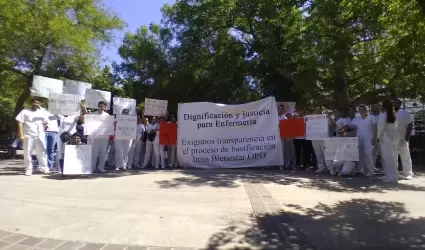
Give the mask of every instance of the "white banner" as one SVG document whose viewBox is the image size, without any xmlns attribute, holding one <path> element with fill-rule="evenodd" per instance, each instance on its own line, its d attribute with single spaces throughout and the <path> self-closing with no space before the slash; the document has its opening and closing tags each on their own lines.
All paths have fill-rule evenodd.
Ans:
<svg viewBox="0 0 425 250">
<path fill-rule="evenodd" d="M 137 116 L 125 115 L 117 115 L 116 118 L 117 124 L 116 122 L 116 127 L 115 140 L 132 140 L 136 139 L 137 135 Z"/>
<path fill-rule="evenodd" d="M 82 98 L 78 95 L 68 94 L 59 94 L 51 93 L 50 95 L 48 107 L 49 112 L 53 114 L 62 115 L 76 116 L 80 116 L 81 112 L 80 103 Z"/>
<path fill-rule="evenodd" d="M 63 175 L 80 175 L 91 174 L 92 150 L 92 145 L 65 145 L 64 162 Z"/>
<path fill-rule="evenodd" d="M 277 102 L 278 109 L 280 105 L 284 106 L 284 114 L 290 113 L 294 113 L 295 112 L 295 108 L 296 104 L 295 102 Z"/>
<path fill-rule="evenodd" d="M 337 161 L 359 161 L 358 138 L 356 137 L 334 137 L 325 139 L 325 160 L 330 161 L 336 160 Z"/>
<path fill-rule="evenodd" d="M 307 115 L 305 116 L 306 126 L 306 139 L 309 140 L 324 140 L 329 137 L 329 120 L 327 115 Z"/>
<path fill-rule="evenodd" d="M 98 108 L 98 104 L 100 101 L 104 101 L 107 104 L 106 107 L 107 110 L 110 110 L 111 94 L 111 92 L 104 91 L 93 89 L 86 89 L 85 100 L 85 104 L 87 108 L 97 109 Z"/>
<path fill-rule="evenodd" d="M 161 100 L 145 98 L 144 113 L 145 116 L 152 116 L 165 117 L 167 112 L 167 108 L 168 102 L 167 100 Z"/>
<path fill-rule="evenodd" d="M 115 120 L 113 116 L 103 116 L 95 114 L 87 114 L 83 117 L 85 118 L 84 125 L 85 123 L 85 128 L 84 132 L 86 136 L 87 135 L 95 137 L 107 137 L 114 134 L 114 124 Z"/>
<path fill-rule="evenodd" d="M 256 102 L 238 105 L 226 105 L 203 102 L 197 103 L 189 103 L 179 104 L 178 111 L 178 159 L 180 164 L 187 167 L 210 168 L 235 168 L 265 166 L 278 166 L 283 165 L 283 157 L 281 141 L 279 130 L 279 125 L 276 102 L 274 97 L 270 97 Z"/>
<path fill-rule="evenodd" d="M 44 98 L 49 98 L 50 94 L 50 93 L 54 93 L 61 94 L 63 91 L 63 81 L 59 80 L 35 75 L 33 78 L 33 81 L 31 90 L 31 94 L 32 96 L 36 96 Z"/>
<path fill-rule="evenodd" d="M 64 84 L 63 92 L 65 93 L 77 95 L 82 96 L 80 97 L 84 100 L 85 99 L 86 89 L 90 89 L 92 88 L 92 84 L 88 83 L 65 79 Z"/>
<path fill-rule="evenodd" d="M 121 115 L 123 110 L 125 109 L 129 110 L 129 115 L 136 116 L 137 116 L 136 105 L 136 100 L 127 98 L 114 97 L 113 100 L 113 114 Z"/>
</svg>

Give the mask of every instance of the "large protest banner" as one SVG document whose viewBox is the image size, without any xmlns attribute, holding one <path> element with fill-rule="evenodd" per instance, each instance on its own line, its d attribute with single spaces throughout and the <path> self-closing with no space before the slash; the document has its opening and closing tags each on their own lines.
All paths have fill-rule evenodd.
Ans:
<svg viewBox="0 0 425 250">
<path fill-rule="evenodd" d="M 87 135 L 94 137 L 107 137 L 114 134 L 114 126 L 115 118 L 112 116 L 104 116 L 93 114 L 87 114 L 84 116 L 85 120 L 85 128 L 84 132 L 86 136 Z"/>
<path fill-rule="evenodd" d="M 145 98 L 144 113 L 144 115 L 149 116 L 155 116 L 162 117 L 166 116 L 167 110 L 168 101 L 166 100 L 161 100 Z"/>
<path fill-rule="evenodd" d="M 81 110 L 80 106 L 81 98 L 79 95 L 67 94 L 59 94 L 51 93 L 50 95 L 48 107 L 49 107 L 49 112 L 53 114 L 64 115 L 74 116 L 78 116 L 81 114 Z"/>
<path fill-rule="evenodd" d="M 93 89 L 86 89 L 85 100 L 85 104 L 87 108 L 97 109 L 98 108 L 98 104 L 100 101 L 104 101 L 107 104 L 106 107 L 107 110 L 110 110 L 111 94 L 111 92 L 104 91 Z"/>
<path fill-rule="evenodd" d="M 358 138 L 356 137 L 334 137 L 325 139 L 325 160 L 330 161 L 336 160 L 337 161 L 359 161 Z"/>
<path fill-rule="evenodd" d="M 92 149 L 92 145 L 65 145 L 64 163 L 63 174 L 66 175 L 80 175 L 91 174 Z"/>
<path fill-rule="evenodd" d="M 117 115 L 116 118 L 117 124 L 116 122 L 116 127 L 115 140 L 132 140 L 136 139 L 137 135 L 137 116 L 125 115 Z"/>
<path fill-rule="evenodd" d="M 80 97 L 84 100 L 85 99 L 86 89 L 90 89 L 92 88 L 92 84 L 88 83 L 65 79 L 64 84 L 63 92 L 65 93 L 77 95 L 82 96 Z"/>
<path fill-rule="evenodd" d="M 187 167 L 210 168 L 233 168 L 283 165 L 283 158 L 276 102 L 274 97 L 270 97 L 256 102 L 238 105 L 227 105 L 204 102 L 179 104 L 178 111 L 178 159 L 180 164 Z"/>
<path fill-rule="evenodd" d="M 136 100 L 127 98 L 114 97 L 113 100 L 113 114 L 121 115 L 123 110 L 126 109 L 129 111 L 129 115 L 135 116 L 137 115 L 136 106 Z"/>
<path fill-rule="evenodd" d="M 61 94 L 63 91 L 63 81 L 55 79 L 40 76 L 34 75 L 33 80 L 31 91 L 31 96 L 36 96 L 44 98 L 49 98 L 50 94 L 50 93 L 54 93 Z"/>
<path fill-rule="evenodd" d="M 329 120 L 327 115 L 309 115 L 305 116 L 306 127 L 306 131 L 305 135 L 307 140 L 324 140 L 329 137 Z"/>
</svg>

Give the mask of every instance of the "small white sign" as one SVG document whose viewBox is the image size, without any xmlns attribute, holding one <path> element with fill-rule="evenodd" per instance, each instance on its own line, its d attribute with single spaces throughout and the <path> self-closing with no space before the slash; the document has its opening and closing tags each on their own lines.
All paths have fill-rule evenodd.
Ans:
<svg viewBox="0 0 425 250">
<path fill-rule="evenodd" d="M 50 95 L 48 107 L 49 107 L 49 112 L 53 114 L 60 115 L 78 116 L 81 114 L 81 110 L 80 106 L 81 98 L 79 95 L 67 94 L 61 94 L 51 93 Z"/>
<path fill-rule="evenodd" d="M 36 96 L 44 98 L 48 98 L 50 97 L 50 93 L 54 93 L 61 94 L 63 91 L 63 81 L 59 80 L 35 75 L 33 78 L 33 81 L 31 90 L 31 94 L 32 96 Z"/>
<path fill-rule="evenodd" d="M 136 106 L 136 100 L 127 98 L 114 97 L 113 100 L 113 114 L 120 115 L 121 115 L 123 110 L 125 109 L 129 110 L 129 115 L 135 116 L 137 115 Z"/>
<path fill-rule="evenodd" d="M 309 140 L 324 140 L 329 137 L 329 120 L 327 115 L 307 115 L 306 117 L 305 115 L 306 127 L 306 139 Z"/>
<path fill-rule="evenodd" d="M 334 137 L 325 139 L 325 160 L 330 161 L 359 161 L 358 138 L 356 137 Z"/>
<path fill-rule="evenodd" d="M 117 115 L 116 120 L 117 121 L 116 126 L 115 140 L 132 140 L 136 139 L 137 135 L 137 116 L 123 115 Z"/>
<path fill-rule="evenodd" d="M 87 114 L 84 116 L 85 120 L 85 128 L 84 133 L 89 136 L 96 137 L 107 137 L 114 134 L 114 122 L 115 120 L 113 116 L 103 116 L 95 114 Z"/>
<path fill-rule="evenodd" d="M 86 89 L 91 89 L 93 84 L 82 82 L 66 79 L 64 82 L 64 85 L 63 92 L 69 94 L 79 95 L 82 99 L 83 100 L 85 99 Z"/>
<path fill-rule="evenodd" d="M 111 94 L 111 92 L 93 89 L 86 89 L 85 100 L 85 104 L 87 108 L 97 109 L 98 107 L 98 103 L 101 101 L 103 101 L 107 104 L 106 107 L 107 110 L 110 110 Z"/>
<path fill-rule="evenodd" d="M 167 112 L 167 108 L 168 102 L 167 100 L 161 100 L 145 98 L 144 115 L 148 116 L 152 116 L 165 117 Z"/>
<path fill-rule="evenodd" d="M 92 173 L 91 169 L 92 157 L 92 145 L 65 145 L 64 163 L 63 172 L 64 175 L 84 175 Z"/>
</svg>

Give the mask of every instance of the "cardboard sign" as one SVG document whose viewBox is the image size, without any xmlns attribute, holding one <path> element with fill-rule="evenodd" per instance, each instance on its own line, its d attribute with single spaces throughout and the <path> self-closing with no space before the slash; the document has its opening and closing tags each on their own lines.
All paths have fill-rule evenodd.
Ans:
<svg viewBox="0 0 425 250">
<path fill-rule="evenodd" d="M 111 92 L 98 90 L 92 89 L 86 89 L 85 100 L 85 104 L 87 108 L 96 109 L 98 109 L 98 104 L 100 101 L 104 101 L 107 104 L 106 107 L 107 110 L 110 110 L 111 94 Z"/>
<path fill-rule="evenodd" d="M 61 94 L 51 93 L 50 95 L 48 107 L 49 107 L 49 112 L 53 114 L 61 115 L 78 116 L 81 114 L 81 110 L 80 106 L 81 98 L 79 95 L 67 94 Z"/>
<path fill-rule="evenodd" d="M 136 106 L 136 100 L 127 98 L 114 97 L 113 100 L 113 114 L 120 115 L 121 115 L 123 110 L 125 109 L 129 110 L 129 115 L 135 116 L 137 115 Z"/>
<path fill-rule="evenodd" d="M 36 96 L 44 98 L 49 98 L 51 93 L 61 94 L 63 91 L 63 81 L 59 80 L 35 75 L 33 78 L 33 81 L 31 90 L 31 94 L 32 96 Z"/>
<path fill-rule="evenodd" d="M 325 139 L 325 160 L 330 161 L 359 161 L 358 138 L 356 137 L 334 137 Z"/>
<path fill-rule="evenodd" d="M 306 131 L 305 135 L 307 140 L 324 140 L 329 137 L 329 119 L 327 115 L 309 115 L 305 116 L 306 127 Z"/>
<path fill-rule="evenodd" d="M 115 118 L 112 116 L 103 116 L 95 114 L 87 114 L 84 116 L 85 122 L 85 128 L 84 132 L 86 136 L 87 135 L 94 137 L 109 137 L 109 136 L 114 134 L 114 126 Z"/>
<path fill-rule="evenodd" d="M 280 134 L 281 138 L 293 138 L 298 137 L 305 136 L 305 123 L 304 118 L 296 118 L 292 119 L 280 120 L 279 123 Z"/>
<path fill-rule="evenodd" d="M 85 99 L 86 89 L 90 89 L 92 88 L 92 84 L 66 79 L 65 78 L 63 92 L 69 94 L 79 95 L 82 99 L 83 100 Z"/>
<path fill-rule="evenodd" d="M 159 135 L 160 135 L 159 141 L 161 145 L 176 145 L 177 143 L 177 123 L 173 123 L 161 122 L 160 125 L 160 131 Z"/>
<path fill-rule="evenodd" d="M 92 145 L 65 145 L 64 162 L 63 175 L 84 175 L 92 173 L 91 167 L 92 159 Z"/>
<path fill-rule="evenodd" d="M 167 108 L 168 102 L 167 100 L 161 100 L 145 98 L 144 115 L 146 116 L 150 116 L 165 117 L 167 112 Z"/>
<path fill-rule="evenodd" d="M 116 118 L 117 124 L 116 122 L 116 127 L 115 140 L 135 140 L 137 136 L 137 116 L 123 115 L 117 115 Z"/>
</svg>

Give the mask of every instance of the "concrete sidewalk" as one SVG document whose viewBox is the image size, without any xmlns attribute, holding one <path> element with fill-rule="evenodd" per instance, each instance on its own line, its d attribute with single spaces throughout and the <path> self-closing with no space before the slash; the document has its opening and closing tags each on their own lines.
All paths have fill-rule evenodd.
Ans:
<svg viewBox="0 0 425 250">
<path fill-rule="evenodd" d="M 186 170 L 134 171 L 91 175 L 86 177 L 62 178 L 58 175 L 45 176 L 41 175 L 24 176 L 23 162 L 19 160 L 0 161 L 0 231 L 0 249 L 133 249 L 324 249 L 370 249 L 377 246 L 383 249 L 425 249 L 425 178 L 421 176 L 409 181 L 403 181 L 398 185 L 383 184 L 379 180 L 362 178 L 344 179 L 316 175 L 312 173 L 293 173 L 281 171 L 253 170 Z"/>
</svg>

